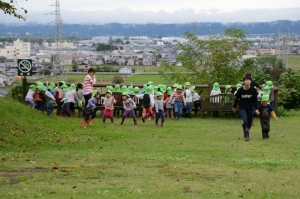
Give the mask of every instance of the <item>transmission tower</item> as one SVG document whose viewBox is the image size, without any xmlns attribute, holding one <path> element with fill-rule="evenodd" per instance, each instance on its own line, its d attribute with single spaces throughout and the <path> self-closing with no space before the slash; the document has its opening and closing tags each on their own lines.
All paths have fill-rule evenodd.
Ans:
<svg viewBox="0 0 300 199">
<path fill-rule="evenodd" d="M 194 25 L 194 34 L 196 37 L 197 31 L 197 24 L 195 20 Z"/>
<path fill-rule="evenodd" d="M 51 22 L 51 23 L 55 25 L 55 39 L 54 37 L 55 43 L 55 53 L 53 57 L 52 58 L 52 63 L 53 67 L 52 74 L 52 81 L 55 82 L 58 80 L 62 80 L 66 81 L 67 77 L 66 70 L 66 66 L 64 63 L 62 49 L 61 42 L 62 44 L 62 22 L 60 8 L 60 4 L 59 0 L 55 0 L 55 3 L 52 5 L 50 5 L 55 7 L 55 11 L 48 14 L 54 15 L 55 16 L 55 20 Z"/>
<path fill-rule="evenodd" d="M 289 27 L 287 27 L 286 30 L 284 42 L 284 60 L 286 69 L 290 68 L 289 67 L 289 60 L 290 48 L 289 44 L 290 46 L 290 34 Z"/>
</svg>

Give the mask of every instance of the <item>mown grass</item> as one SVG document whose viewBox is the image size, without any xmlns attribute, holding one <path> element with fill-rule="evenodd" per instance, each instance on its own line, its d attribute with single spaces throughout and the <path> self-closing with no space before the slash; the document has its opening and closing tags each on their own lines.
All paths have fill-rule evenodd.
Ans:
<svg viewBox="0 0 300 199">
<path fill-rule="evenodd" d="M 289 58 L 289 68 L 296 70 L 300 70 L 300 55 L 290 55 Z"/>
<path fill-rule="evenodd" d="M 262 141 L 258 119 L 251 131 L 251 141 L 245 142 L 242 134 L 240 120 L 235 118 L 202 118 L 183 119 L 179 121 L 167 119 L 165 128 L 154 126 L 154 121 L 143 123 L 138 120 L 138 127 L 134 127 L 132 119 L 127 118 L 124 125 L 117 124 L 121 118 L 115 118 L 115 123 L 108 122 L 104 125 L 99 117 L 93 122 L 93 126 L 85 129 L 79 129 L 80 118 L 72 118 L 68 119 L 44 115 L 11 100 L 0 99 L 1 108 L 0 117 L 0 192 L 1 198 L 131 198 L 300 198 L 299 170 L 300 166 L 299 139 L 299 117 L 280 118 L 279 122 L 271 121 L 271 138 Z"/>
</svg>

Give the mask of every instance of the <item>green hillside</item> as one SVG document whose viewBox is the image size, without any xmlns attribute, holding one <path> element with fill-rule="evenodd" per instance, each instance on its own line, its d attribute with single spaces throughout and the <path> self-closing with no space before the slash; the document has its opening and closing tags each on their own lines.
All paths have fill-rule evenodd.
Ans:
<svg viewBox="0 0 300 199">
<path fill-rule="evenodd" d="M 300 184 L 298 176 L 300 167 L 299 138 L 298 127 L 299 117 L 280 118 L 278 122 L 272 120 L 271 125 L 270 139 L 262 141 L 259 122 L 255 120 L 255 126 L 251 129 L 250 142 L 244 142 L 239 118 L 194 118 L 177 121 L 167 118 L 165 123 L 166 127 L 154 127 L 154 121 L 138 122 L 138 127 L 134 127 L 131 117 L 126 119 L 124 125 L 119 124 L 121 118 L 115 118 L 115 123 L 108 122 L 104 125 L 98 116 L 92 126 L 85 129 L 79 129 L 81 119 L 77 118 L 68 119 L 55 116 L 47 116 L 11 100 L 0 98 L 0 191 L 1 199 L 22 198 L 195 198 L 298 198 L 300 194 L 299 188 Z"/>
</svg>

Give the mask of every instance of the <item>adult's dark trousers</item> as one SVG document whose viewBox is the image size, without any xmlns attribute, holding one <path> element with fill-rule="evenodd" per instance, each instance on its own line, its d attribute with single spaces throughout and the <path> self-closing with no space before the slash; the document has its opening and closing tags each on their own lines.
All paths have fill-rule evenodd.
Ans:
<svg viewBox="0 0 300 199">
<path fill-rule="evenodd" d="M 91 99 L 92 93 L 90 93 L 85 95 L 84 94 L 85 102 L 85 108 L 87 106 L 89 98 L 90 99 Z"/>
<path fill-rule="evenodd" d="M 252 116 L 252 109 L 247 110 L 247 109 L 240 108 L 240 115 L 242 122 L 242 127 L 244 132 L 248 132 L 251 128 Z"/>
</svg>

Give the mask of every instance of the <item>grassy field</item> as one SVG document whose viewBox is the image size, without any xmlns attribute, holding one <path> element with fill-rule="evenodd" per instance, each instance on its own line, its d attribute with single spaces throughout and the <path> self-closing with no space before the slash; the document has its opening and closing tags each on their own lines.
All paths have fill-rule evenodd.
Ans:
<svg viewBox="0 0 300 199">
<path fill-rule="evenodd" d="M 132 75 L 126 78 L 124 83 L 127 84 L 131 84 L 129 83 L 136 84 L 144 84 L 148 82 L 149 81 L 151 81 L 155 83 L 155 85 L 159 84 L 163 84 L 166 83 L 164 79 L 161 75 Z"/>
<path fill-rule="evenodd" d="M 300 70 L 300 55 L 290 55 L 289 58 L 289 68 L 296 70 Z"/>
<path fill-rule="evenodd" d="M 299 148 L 299 117 L 281 118 L 277 123 L 272 120 L 270 138 L 262 141 L 258 120 L 251 130 L 250 142 L 245 142 L 243 138 L 240 120 L 235 118 L 204 118 L 183 119 L 179 121 L 167 119 L 165 123 L 166 127 L 154 127 L 154 121 L 143 123 L 138 120 L 138 126 L 134 127 L 132 120 L 127 118 L 124 125 L 117 124 L 121 118 L 115 118 L 115 123 L 108 122 L 104 125 L 99 117 L 95 119 L 92 126 L 85 129 L 79 129 L 80 118 L 65 119 L 54 116 L 46 116 L 13 101 L 0 98 L 1 109 L 0 116 L 0 191 L 1 199 L 24 198 L 199 198 L 300 198 L 299 188 L 300 184 L 299 177 L 300 157 Z"/>
<path fill-rule="evenodd" d="M 127 84 L 133 83 L 134 84 L 143 84 L 151 80 L 152 81 L 156 84 L 160 84 L 165 83 L 164 80 L 164 78 L 160 75 L 131 75 L 126 78 L 124 83 Z M 84 79 L 86 75 L 82 74 L 70 74 L 66 76 L 68 77 L 67 78 L 66 82 L 69 83 L 76 83 L 83 82 Z M 113 76 L 115 75 L 108 75 L 98 74 L 97 76 L 96 74 L 97 83 L 100 83 L 100 75 L 104 84 L 111 84 L 113 79 Z M 46 78 L 38 81 L 47 82 L 52 82 L 52 79 L 50 78 Z M 57 82 L 63 80 L 64 80 L 63 77 L 58 76 L 57 78 Z M 30 79 L 27 81 L 31 81 Z M 126 75 L 121 75 L 124 76 Z"/>
</svg>

